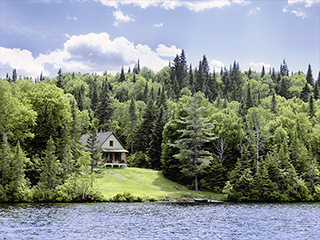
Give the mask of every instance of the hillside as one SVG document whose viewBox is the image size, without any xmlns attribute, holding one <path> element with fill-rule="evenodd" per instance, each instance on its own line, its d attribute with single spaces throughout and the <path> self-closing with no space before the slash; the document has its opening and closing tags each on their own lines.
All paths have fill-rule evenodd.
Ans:
<svg viewBox="0 0 320 240">
<path fill-rule="evenodd" d="M 194 197 L 201 197 L 221 200 L 224 195 L 200 191 L 197 194 L 195 191 L 189 190 L 184 186 L 164 178 L 161 172 L 149 169 L 137 168 L 132 168 L 119 169 L 105 168 L 97 170 L 97 181 L 96 183 L 104 197 L 107 200 L 111 199 L 118 194 L 129 193 L 136 197 L 140 197 L 143 201 L 150 200 L 189 200 Z"/>
</svg>

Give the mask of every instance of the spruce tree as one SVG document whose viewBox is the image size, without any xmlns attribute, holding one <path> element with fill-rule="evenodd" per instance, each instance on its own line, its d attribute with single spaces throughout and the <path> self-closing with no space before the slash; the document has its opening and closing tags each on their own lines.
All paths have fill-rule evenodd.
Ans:
<svg viewBox="0 0 320 240">
<path fill-rule="evenodd" d="M 90 133 L 87 139 L 86 147 L 89 152 L 90 152 L 91 160 L 90 167 L 91 165 L 91 174 L 93 174 L 94 165 L 95 167 L 101 158 L 101 149 L 98 144 L 99 144 L 99 141 L 97 137 L 97 129 L 96 129 L 93 124 L 90 129 Z"/>
<path fill-rule="evenodd" d="M 193 98 L 192 103 L 190 107 L 185 107 L 186 114 L 188 115 L 177 121 L 185 127 L 179 130 L 181 134 L 180 138 L 174 143 L 174 147 L 179 148 L 179 153 L 174 155 L 181 163 L 182 170 L 181 172 L 187 176 L 194 178 L 195 190 L 198 191 L 198 176 L 203 173 L 205 169 L 209 164 L 212 159 L 212 154 L 204 148 L 204 144 L 208 142 L 213 140 L 212 131 L 214 125 L 210 123 L 208 118 L 203 117 L 203 113 L 207 109 L 199 106 L 199 100 L 196 94 Z"/>
<path fill-rule="evenodd" d="M 265 74 L 265 69 L 263 65 L 262 68 L 262 69 L 260 77 L 263 78 Z"/>
<path fill-rule="evenodd" d="M 131 127 L 130 138 L 131 136 L 131 154 L 135 153 L 134 152 L 134 134 L 136 123 L 137 118 L 135 105 L 135 101 L 133 97 L 131 97 L 130 105 L 129 108 L 129 112 Z"/>
<path fill-rule="evenodd" d="M 12 83 L 13 81 L 15 83 L 17 79 L 17 73 L 16 69 L 13 69 L 12 79 Z"/>
<path fill-rule="evenodd" d="M 245 104 L 246 108 L 246 110 L 247 110 L 253 107 L 253 102 L 251 94 L 251 90 L 250 83 L 248 85 L 246 100 Z"/>
<path fill-rule="evenodd" d="M 280 68 L 280 74 L 282 77 L 287 76 L 289 76 L 289 70 L 286 62 L 284 58 L 282 65 L 281 63 Z"/>
<path fill-rule="evenodd" d="M 149 146 L 151 139 L 152 128 L 155 117 L 155 110 L 154 103 L 150 98 L 149 100 L 142 116 L 142 121 L 140 125 L 138 126 L 137 131 L 135 135 L 136 137 L 136 142 L 140 143 L 136 145 L 136 151 L 146 152 Z"/>
<path fill-rule="evenodd" d="M 309 85 L 314 86 L 314 81 L 311 68 L 311 66 L 309 63 L 308 67 L 306 79 L 308 84 L 311 84 Z"/>
<path fill-rule="evenodd" d="M 312 95 L 310 95 L 309 100 L 309 115 L 311 118 L 315 116 L 315 115 L 314 100 Z"/>
<path fill-rule="evenodd" d="M 58 72 L 58 73 L 57 79 L 56 86 L 60 88 L 63 88 L 62 84 L 63 78 L 61 67 Z"/>
<path fill-rule="evenodd" d="M 310 87 L 309 89 L 308 83 L 306 83 L 300 94 L 300 98 L 305 102 L 308 102 L 309 100 L 309 96 L 311 92 Z"/>
<path fill-rule="evenodd" d="M 99 128 L 105 131 L 109 128 L 108 127 L 107 125 L 109 120 L 111 120 L 114 110 L 113 102 L 111 96 L 110 98 L 109 85 L 107 77 L 103 83 L 102 89 L 100 94 L 98 104 L 96 110 L 96 116 L 99 121 Z"/>
<path fill-rule="evenodd" d="M 316 83 L 314 86 L 314 99 L 317 100 L 319 99 L 319 85 Z"/>
<path fill-rule="evenodd" d="M 165 114 L 163 105 L 162 107 L 161 105 L 157 113 L 152 127 L 151 132 L 150 142 L 147 154 L 149 158 L 149 166 L 151 169 L 155 169 L 160 170 L 161 166 L 161 162 L 162 142 L 162 134 L 166 120 Z"/>
<path fill-rule="evenodd" d="M 127 79 L 125 79 L 124 68 L 122 67 L 119 80 L 119 83 L 123 82 Z"/>
<path fill-rule="evenodd" d="M 52 192 L 59 183 L 59 180 L 58 175 L 60 172 L 60 163 L 56 156 L 56 149 L 55 144 L 51 136 L 50 137 L 47 143 L 47 146 L 44 152 L 44 157 L 42 161 L 42 171 L 40 177 L 40 185 L 44 188 L 40 190 L 42 190 L 46 192 L 46 200 L 50 200 L 52 196 L 53 192 Z"/>
<path fill-rule="evenodd" d="M 92 81 L 91 90 L 91 108 L 95 113 L 96 108 L 97 108 L 99 96 L 98 95 L 98 85 L 96 77 L 95 76 L 93 83 Z"/>
</svg>

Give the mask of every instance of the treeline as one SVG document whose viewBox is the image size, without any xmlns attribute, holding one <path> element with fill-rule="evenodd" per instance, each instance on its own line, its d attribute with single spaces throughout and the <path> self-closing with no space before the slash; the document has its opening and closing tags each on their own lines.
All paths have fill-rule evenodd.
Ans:
<svg viewBox="0 0 320 240">
<path fill-rule="evenodd" d="M 310 64 L 305 75 L 303 72 L 291 73 L 284 59 L 278 70 L 261 68 L 261 72 L 241 71 L 239 63 L 235 62 L 228 68 L 222 68 L 217 72 L 210 68 L 205 55 L 195 69 L 188 64 L 183 50 L 171 63 L 156 74 L 144 67 L 140 70 L 140 63 L 125 72 L 123 68 L 117 75 L 111 75 L 106 72 L 101 76 L 95 74 L 65 73 L 59 70 L 57 77 L 51 79 L 41 76 L 33 82 L 27 79 L 19 80 L 16 73 L 1 81 L 1 95 L 8 94 L 20 104 L 11 104 L 31 111 L 29 115 L 22 112 L 6 113 L 12 107 L 4 107 L 9 98 L 1 97 L 1 114 L 2 156 L 6 145 L 19 147 L 25 151 L 24 178 L 33 193 L 40 188 L 44 173 L 45 152 L 49 144 L 55 147 L 55 161 L 59 163 L 57 174 L 59 181 L 56 186 L 62 186 L 72 174 L 82 176 L 76 166 L 84 155 L 88 157 L 87 163 L 93 163 L 91 156 L 76 147 L 81 135 L 95 128 L 99 131 L 115 131 L 131 153 L 128 161 L 130 166 L 162 170 L 165 177 L 197 189 L 225 193 L 230 200 L 241 201 L 320 201 L 320 174 L 319 170 L 320 152 L 320 105 L 319 94 L 320 74 L 315 82 Z M 69 161 L 63 160 L 69 154 L 72 170 L 68 170 L 64 163 Z M 13 178 L 1 183 L 4 192 Z M 70 142 L 68 154 L 64 153 L 65 142 Z M 48 89 L 59 94 L 46 96 Z M 3 163 L 1 167 L 1 178 L 5 177 Z M 12 162 L 5 159 L 1 162 Z"/>
</svg>

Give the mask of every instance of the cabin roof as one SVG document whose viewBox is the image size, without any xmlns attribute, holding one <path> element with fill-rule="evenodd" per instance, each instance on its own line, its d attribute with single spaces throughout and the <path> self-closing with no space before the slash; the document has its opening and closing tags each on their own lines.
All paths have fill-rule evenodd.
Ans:
<svg viewBox="0 0 320 240">
<path fill-rule="evenodd" d="M 97 138 L 98 146 L 101 147 L 108 138 L 112 135 L 116 136 L 115 137 L 121 145 L 122 146 L 124 150 L 123 152 L 128 152 L 123 144 L 114 132 L 110 131 L 108 132 L 101 132 L 97 133 Z M 81 138 L 80 142 L 85 145 L 87 144 L 87 140 L 90 135 L 91 134 L 84 134 Z M 119 152 L 119 150 L 116 151 Z"/>
</svg>

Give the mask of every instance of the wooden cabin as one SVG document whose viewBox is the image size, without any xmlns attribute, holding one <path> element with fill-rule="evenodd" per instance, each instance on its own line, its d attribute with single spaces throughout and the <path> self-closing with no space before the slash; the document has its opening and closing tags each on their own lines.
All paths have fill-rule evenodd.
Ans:
<svg viewBox="0 0 320 240">
<path fill-rule="evenodd" d="M 114 132 L 99 132 L 101 133 L 97 133 L 97 144 L 102 150 L 102 161 L 99 163 L 101 164 L 105 167 L 111 167 L 113 168 L 115 166 L 120 168 L 123 167 L 127 167 L 127 156 L 128 152 L 125 147 L 117 136 Z M 83 144 L 87 144 L 87 140 L 90 134 L 86 134 L 82 136 L 81 141 Z"/>
</svg>

